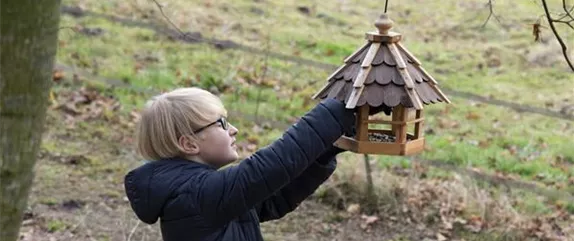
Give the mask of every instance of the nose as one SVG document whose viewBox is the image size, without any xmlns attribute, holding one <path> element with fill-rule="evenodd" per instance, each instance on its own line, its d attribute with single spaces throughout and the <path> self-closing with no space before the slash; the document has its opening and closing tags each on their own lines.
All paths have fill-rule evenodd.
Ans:
<svg viewBox="0 0 574 241">
<path fill-rule="evenodd" d="M 231 136 L 235 136 L 238 132 L 238 130 L 234 125 L 230 124 L 229 125 L 229 135 Z"/>
</svg>

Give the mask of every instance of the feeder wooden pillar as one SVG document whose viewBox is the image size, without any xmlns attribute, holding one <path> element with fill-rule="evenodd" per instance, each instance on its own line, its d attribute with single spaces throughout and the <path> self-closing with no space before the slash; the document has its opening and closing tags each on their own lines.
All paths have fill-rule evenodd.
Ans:
<svg viewBox="0 0 574 241">
<path fill-rule="evenodd" d="M 407 129 L 406 125 L 407 117 L 407 109 L 402 106 L 403 105 L 397 105 L 393 110 L 394 112 L 392 116 L 392 131 L 394 134 L 397 143 L 406 143 L 407 137 Z"/>
<path fill-rule="evenodd" d="M 368 132 L 369 124 L 368 126 L 369 111 L 369 107 L 367 106 L 363 106 L 359 108 L 359 109 L 356 116 L 357 119 L 356 124 L 357 122 L 356 129 L 356 139 L 360 141 L 368 141 Z"/>
<path fill-rule="evenodd" d="M 416 110 L 416 112 L 415 119 L 419 120 L 419 119 L 421 120 L 415 123 L 414 131 L 414 135 L 415 139 L 418 139 L 423 137 L 423 114 L 422 110 Z"/>
<path fill-rule="evenodd" d="M 435 104 L 440 102 L 451 103 L 438 87 L 438 82 L 421 66 L 421 62 L 401 44 L 402 35 L 396 32 L 391 31 L 394 23 L 389 19 L 387 14 L 383 14 L 374 24 L 378 31 L 367 32 L 365 36 L 367 42 L 344 60 L 344 64 L 328 77 L 325 86 L 312 97 L 316 99 L 334 98 L 345 102 L 347 108 L 356 110 L 357 118 L 355 123 L 357 132 L 354 137 L 343 136 L 334 144 L 344 149 L 359 153 L 372 154 L 399 155 L 409 155 L 419 153 L 424 150 L 423 123 L 423 105 Z M 386 115 L 390 115 L 390 120 L 376 119 L 368 113 L 371 108 L 382 110 Z M 379 124 L 390 125 L 390 129 L 371 129 L 368 124 Z M 409 134 L 409 128 L 414 124 L 414 131 Z M 415 111 L 414 119 L 408 115 Z"/>
</svg>

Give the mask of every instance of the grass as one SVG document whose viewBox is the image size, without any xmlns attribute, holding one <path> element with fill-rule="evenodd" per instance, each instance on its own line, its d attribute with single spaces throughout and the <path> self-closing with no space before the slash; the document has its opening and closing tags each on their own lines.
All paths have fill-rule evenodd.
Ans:
<svg viewBox="0 0 574 241">
<path fill-rule="evenodd" d="M 140 163 L 134 153 L 118 146 L 88 144 L 68 140 L 112 140 L 123 145 L 134 144 L 122 136 L 131 125 L 130 112 L 138 110 L 150 96 L 181 86 L 199 86 L 219 94 L 232 114 L 229 118 L 240 130 L 239 141 L 262 147 L 282 134 L 283 128 L 273 128 L 272 121 L 288 124 L 311 108 L 315 102 L 309 99 L 324 83 L 329 71 L 277 59 L 233 49 L 219 50 L 204 44 L 181 44 L 142 27 L 131 27 L 92 16 L 77 18 L 63 14 L 61 26 L 79 26 L 103 29 L 103 35 L 89 36 L 63 28 L 60 34 L 60 44 L 56 59 L 59 63 L 84 69 L 96 75 L 121 81 L 124 85 L 114 86 L 96 81 L 88 77 L 80 77 L 79 84 L 111 96 L 121 103 L 121 110 L 107 113 L 106 120 L 113 122 L 113 127 L 104 123 L 78 122 L 71 127 L 57 122 L 42 146 L 49 155 L 50 165 L 39 165 L 42 183 L 34 200 L 54 204 L 50 191 L 58 186 L 62 175 L 71 183 L 85 183 L 82 188 L 101 188 L 98 179 L 110 186 L 121 185 L 124 171 Z M 444 87 L 555 110 L 573 104 L 574 82 L 549 31 L 543 32 L 543 42 L 533 43 L 529 25 L 543 10 L 534 2 L 496 1 L 494 8 L 505 28 L 492 19 L 484 28 L 480 27 L 488 14 L 483 1 L 463 1 L 445 0 L 411 4 L 404 2 L 391 2 L 389 12 L 395 23 L 394 30 L 403 34 L 405 46 L 422 61 L 424 66 Z M 571 122 L 533 114 L 521 113 L 501 107 L 486 105 L 451 96 L 452 105 L 437 104 L 425 107 L 425 126 L 428 149 L 419 156 L 426 159 L 441 160 L 465 168 L 474 168 L 486 173 L 502 173 L 518 179 L 533 181 L 574 193 L 569 184 L 574 178 L 574 151 L 571 147 L 574 130 Z M 373 22 L 382 11 L 381 1 L 326 1 L 190 1 L 160 1 L 165 14 L 183 31 L 198 31 L 208 38 L 228 39 L 244 45 L 318 61 L 339 66 L 345 57 L 364 44 L 364 32 L 374 30 Z M 112 1 L 66 0 L 65 5 L 79 5 L 91 11 L 168 24 L 153 1 Z M 525 199 L 515 207 L 521 211 L 535 215 L 551 212 L 555 205 L 524 192 L 515 194 Z M 395 168 L 412 168 L 412 163 L 404 157 L 375 156 L 381 167 L 391 170 Z M 54 87 L 55 94 L 63 94 L 79 83 L 66 76 L 65 80 Z M 429 178 L 453 179 L 452 173 L 432 168 L 427 174 Z M 75 155 L 84 157 L 85 162 L 71 167 L 64 158 Z M 75 188 L 56 192 L 81 199 L 83 192 L 74 195 Z M 561 27 L 564 39 L 574 39 L 573 32 Z M 296 9 L 302 6 L 309 8 L 309 15 Z M 261 120 L 257 123 L 246 117 L 255 115 Z M 565 209 L 574 212 L 574 207 L 566 202 Z M 350 153 L 350 161 L 361 159 Z M 108 196 L 119 196 L 113 190 Z"/>
<path fill-rule="evenodd" d="M 128 110 L 139 108 L 151 94 L 183 86 L 198 86 L 220 93 L 228 108 L 238 113 L 258 115 L 265 119 L 287 122 L 312 107 L 310 96 L 319 89 L 329 72 L 270 58 L 267 63 L 267 71 L 263 81 L 264 58 L 235 50 L 220 51 L 202 44 L 186 45 L 171 41 L 147 29 L 128 27 L 103 19 L 91 17 L 75 18 L 64 15 L 61 26 L 78 25 L 104 28 L 102 36 L 90 37 L 63 31 L 60 37 L 62 43 L 58 55 L 58 62 L 91 70 L 103 76 L 122 80 L 132 87 L 115 88 L 112 92 Z M 526 23 L 542 10 L 534 3 L 496 2 L 496 13 L 504 17 L 505 29 L 493 20 L 482 28 L 478 27 L 488 12 L 480 6 L 481 1 L 448 4 L 436 2 L 425 2 L 425 9 L 434 9 L 430 18 L 426 11 L 401 3 L 394 3 L 390 12 L 396 27 L 405 37 L 405 45 L 423 61 L 423 65 L 446 87 L 536 106 L 552 106 L 558 108 L 569 104 L 574 85 L 564 63 L 558 60 L 550 67 L 540 66 L 528 61 L 528 53 L 537 49 L 553 49 L 552 41 L 541 43 L 533 43 Z M 347 3 L 329 4 L 313 2 L 282 2 L 270 1 L 259 3 L 240 1 L 233 4 L 217 1 L 189 3 L 185 1 L 170 1 L 162 9 L 171 20 L 182 29 L 202 32 L 205 36 L 233 40 L 239 43 L 256 47 L 269 46 L 268 50 L 339 65 L 346 56 L 365 42 L 361 34 L 374 29 L 372 24 L 380 12 L 381 6 L 375 3 L 351 4 Z M 422 154 L 423 158 L 444 160 L 459 165 L 515 175 L 531 180 L 542 178 L 545 183 L 565 183 L 574 173 L 573 164 L 557 164 L 558 156 L 572 160 L 571 138 L 574 134 L 570 122 L 531 114 L 521 114 L 504 108 L 473 103 L 464 99 L 452 97 L 453 105 L 438 104 L 426 107 L 427 117 L 426 128 L 435 133 L 427 135 L 429 150 Z M 139 16 L 145 12 L 152 12 L 151 20 L 166 21 L 152 1 L 113 2 L 79 1 L 66 1 L 65 4 L 80 4 L 93 11 L 124 16 Z M 252 122 L 241 122 L 241 116 L 230 116 L 247 134 L 242 137 L 257 136 L 259 145 L 264 145 L 280 135 L 281 131 L 272 131 L 264 135 L 250 133 Z M 308 6 L 310 13 L 306 14 L 296 10 L 298 6 Z M 461 12 L 476 11 L 478 16 L 471 19 Z M 130 89 L 152 90 L 146 94 L 134 94 Z M 402 164 L 401 158 L 378 157 L 383 162 L 390 159 Z M 572 34 L 564 30 L 566 39 Z M 551 56 L 557 56 L 560 52 L 554 51 Z M 331 22 L 325 21 L 327 15 Z"/>
</svg>

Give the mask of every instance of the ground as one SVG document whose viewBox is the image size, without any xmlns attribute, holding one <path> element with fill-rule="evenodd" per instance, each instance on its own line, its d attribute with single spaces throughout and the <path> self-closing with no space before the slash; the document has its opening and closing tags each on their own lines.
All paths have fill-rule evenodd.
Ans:
<svg viewBox="0 0 574 241">
<path fill-rule="evenodd" d="M 309 98 L 323 85 L 326 78 L 344 59 L 364 42 L 364 32 L 374 30 L 373 22 L 382 11 L 381 1 L 227 1 L 111 1 L 67 0 L 62 18 L 59 47 L 46 128 L 36 170 L 36 176 L 22 230 L 22 240 L 160 240 L 157 224 L 150 226 L 137 221 L 127 202 L 123 189 L 123 175 L 143 162 L 135 150 L 133 133 L 139 110 L 147 98 L 168 89 L 184 86 L 199 86 L 219 94 L 230 111 L 230 121 L 240 128 L 239 145 L 243 157 L 277 138 L 285 128 L 316 103 Z M 419 58 L 454 103 L 425 106 L 427 148 L 417 158 L 370 156 L 375 194 L 368 195 L 363 155 L 348 153 L 341 155 L 336 173 L 311 197 L 283 219 L 261 225 L 266 240 L 574 240 L 574 151 L 571 147 L 574 130 L 572 126 L 574 81 L 550 32 L 543 28 L 542 41 L 534 42 L 530 27 L 542 11 L 537 2 L 495 1 L 494 10 L 498 17 L 483 25 L 488 15 L 487 1 L 390 1 L 389 13 L 395 22 L 395 30 L 403 34 L 405 46 Z M 526 104 L 558 115 L 542 115 L 484 103 L 457 95 L 454 91 L 469 92 L 486 98 Z M 564 26 L 560 26 L 564 39 L 572 39 L 574 35 Z M 163 31 L 175 26 L 188 34 L 183 38 L 178 31 Z M 533 184 L 521 189 L 517 183 Z"/>
</svg>

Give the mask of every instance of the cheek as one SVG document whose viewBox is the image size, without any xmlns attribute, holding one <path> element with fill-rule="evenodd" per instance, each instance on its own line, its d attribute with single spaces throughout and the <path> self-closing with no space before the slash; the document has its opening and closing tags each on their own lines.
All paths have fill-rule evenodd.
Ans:
<svg viewBox="0 0 574 241">
<path fill-rule="evenodd" d="M 228 134 L 226 133 L 217 133 L 217 135 L 213 135 L 212 138 L 211 138 L 204 143 L 204 149 L 211 157 L 218 158 L 225 158 L 228 154 L 228 150 L 232 150 L 231 143 L 231 138 L 228 136 L 224 136 Z"/>
</svg>

